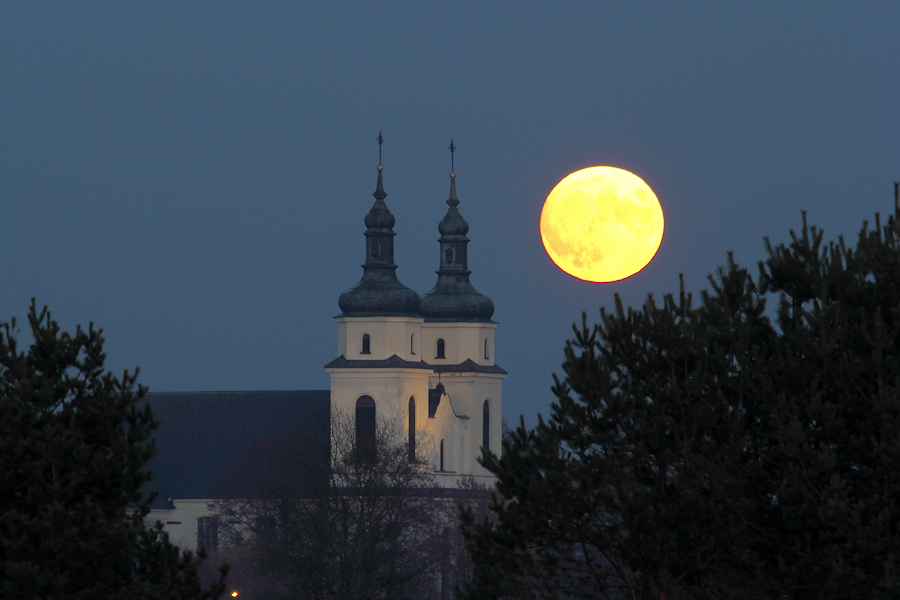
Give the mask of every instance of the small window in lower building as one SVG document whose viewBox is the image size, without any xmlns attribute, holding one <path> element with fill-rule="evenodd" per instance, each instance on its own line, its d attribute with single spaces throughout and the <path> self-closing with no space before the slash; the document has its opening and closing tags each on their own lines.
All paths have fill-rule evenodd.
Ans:
<svg viewBox="0 0 900 600">
<path fill-rule="evenodd" d="M 208 516 L 197 519 L 197 550 L 202 548 L 209 552 L 214 552 L 217 550 L 218 528 L 218 523 L 217 518 Z"/>
<path fill-rule="evenodd" d="M 444 442 L 443 438 L 440 442 L 439 468 L 439 470 L 443 472 L 445 470 L 444 467 Z"/>
</svg>

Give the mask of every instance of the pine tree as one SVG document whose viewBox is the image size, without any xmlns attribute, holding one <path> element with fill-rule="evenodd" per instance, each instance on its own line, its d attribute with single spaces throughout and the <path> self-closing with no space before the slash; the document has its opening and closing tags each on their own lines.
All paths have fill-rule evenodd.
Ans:
<svg viewBox="0 0 900 600">
<path fill-rule="evenodd" d="M 806 224 L 787 246 L 770 247 L 770 258 L 761 268 L 761 287 L 766 291 L 780 294 L 777 321 L 782 333 L 776 359 L 771 366 L 775 404 L 768 415 L 771 441 L 768 467 L 776 498 L 759 521 L 767 526 L 757 554 L 766 559 L 779 587 L 795 597 L 890 598 L 900 594 L 897 564 L 900 554 L 900 479 L 896 476 L 900 458 L 900 232 L 896 213 L 883 228 L 877 214 L 874 229 L 863 226 L 855 248 L 847 246 L 842 238 L 823 246 L 823 232 Z"/>
<path fill-rule="evenodd" d="M 600 322 L 589 328 L 585 316 L 565 348 L 564 379 L 554 378 L 555 401 L 548 419 L 529 432 L 522 423 L 504 444 L 502 456 L 485 456 L 482 463 L 499 478 L 493 521 L 465 516 L 464 530 L 475 567 L 473 581 L 461 591 L 464 598 L 811 598 L 897 598 L 900 544 L 900 352 L 900 229 L 897 209 L 886 225 L 864 226 L 854 248 L 840 240 L 824 245 L 822 232 L 805 224 L 788 245 L 766 243 L 770 258 L 760 265 L 759 284 L 729 257 L 695 307 L 690 294 L 666 295 L 659 306 L 651 296 L 640 309 L 625 309 L 617 298 L 614 312 L 601 311 Z M 776 297 L 775 311 L 766 312 L 766 298 Z"/>
<path fill-rule="evenodd" d="M 33 300 L 27 317 L 34 343 L 20 351 L 15 320 L 0 325 L 0 594 L 3 598 L 104 599 L 164 599 L 215 598 L 224 590 L 225 567 L 218 582 L 205 590 L 198 574 L 199 558 L 170 543 L 160 524 L 146 525 L 150 499 L 142 494 L 142 487 L 151 477 L 145 466 L 156 450 L 150 436 L 157 425 L 148 406 L 138 404 L 147 389 L 137 384 L 137 371 L 116 378 L 105 369 L 102 330 L 78 327 L 73 335 L 62 331 L 45 307 L 38 313 Z"/>
</svg>

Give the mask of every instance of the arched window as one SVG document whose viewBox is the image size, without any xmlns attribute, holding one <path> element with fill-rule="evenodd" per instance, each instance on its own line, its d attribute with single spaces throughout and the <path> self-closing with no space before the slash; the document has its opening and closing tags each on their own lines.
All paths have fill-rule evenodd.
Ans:
<svg viewBox="0 0 900 600">
<path fill-rule="evenodd" d="M 443 472 L 444 470 L 444 441 L 442 438 L 440 442 L 439 466 L 439 471 Z"/>
<path fill-rule="evenodd" d="M 414 462 L 416 460 L 415 451 L 416 424 L 415 421 L 415 401 L 413 397 L 410 396 L 408 408 L 408 427 L 409 431 L 408 436 L 408 458 L 410 462 Z"/>
<path fill-rule="evenodd" d="M 380 254 L 380 244 L 377 242 L 372 242 L 371 247 L 371 254 L 372 258 L 378 258 Z"/>
<path fill-rule="evenodd" d="M 410 343 L 410 353 L 411 355 L 415 355 L 415 334 L 411 334 Z"/>
<path fill-rule="evenodd" d="M 441 358 L 441 359 L 445 358 L 445 344 L 444 340 L 439 338 L 436 343 L 436 358 Z"/>
<path fill-rule="evenodd" d="M 489 348 L 488 341 L 489 340 L 485 339 L 484 344 L 484 357 L 485 359 L 489 359 Z"/>
<path fill-rule="evenodd" d="M 376 455 L 376 409 L 374 399 L 370 396 L 364 395 L 357 400 L 355 426 L 356 432 L 356 459 L 360 462 L 369 462 L 374 460 Z"/>
<path fill-rule="evenodd" d="M 448 265 L 449 264 L 453 262 L 453 249 L 449 248 L 448 247 L 445 251 L 445 261 Z"/>
<path fill-rule="evenodd" d="M 485 400 L 483 404 L 483 418 L 482 447 L 488 451 L 490 448 L 490 407 L 489 400 Z"/>
<path fill-rule="evenodd" d="M 364 334 L 362 338 L 362 349 L 361 354 L 370 354 L 370 338 L 369 334 Z"/>
</svg>

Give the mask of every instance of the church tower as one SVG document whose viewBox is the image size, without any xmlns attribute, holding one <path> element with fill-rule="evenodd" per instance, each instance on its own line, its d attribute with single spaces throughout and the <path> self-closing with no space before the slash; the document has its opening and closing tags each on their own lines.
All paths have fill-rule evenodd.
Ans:
<svg viewBox="0 0 900 600">
<path fill-rule="evenodd" d="M 507 372 L 494 363 L 494 334 L 498 324 L 491 319 L 494 312 L 493 302 L 475 289 L 470 280 L 467 258 L 468 233 L 469 225 L 460 213 L 453 162 L 455 147 L 451 139 L 450 193 L 447 200 L 448 210 L 439 225 L 439 260 L 438 279 L 434 288 L 422 296 L 420 311 L 425 320 L 422 329 L 423 358 L 432 366 L 431 384 L 447 398 L 454 418 L 443 419 L 433 433 L 435 440 L 454 450 L 448 457 L 445 452 L 443 470 L 467 475 L 488 476 L 488 472 L 476 462 L 484 446 L 499 455 L 501 446 L 502 384 Z M 452 436 L 452 443 L 447 444 L 447 438 Z"/>
<path fill-rule="evenodd" d="M 385 420 L 410 437 L 411 452 L 415 452 L 415 434 L 424 426 L 421 417 L 427 415 L 428 379 L 433 369 L 422 361 L 420 300 L 417 293 L 403 285 L 397 277 L 394 256 L 395 219 L 384 201 L 383 167 L 379 159 L 375 202 L 365 217 L 365 259 L 362 278 L 357 284 L 340 295 L 338 303 L 342 313 L 335 318 L 338 325 L 338 358 L 325 365 L 331 380 L 331 409 L 356 421 L 357 452 L 364 454 L 374 451 L 376 421 Z M 383 138 L 379 133 L 379 156 Z"/>
<path fill-rule="evenodd" d="M 365 218 L 366 257 L 360 282 L 340 295 L 338 323 L 338 357 L 325 366 L 331 380 L 331 409 L 355 420 L 357 453 L 374 452 L 375 427 L 378 421 L 387 421 L 403 434 L 411 458 L 430 461 L 439 484 L 455 488 L 463 476 L 490 477 L 489 473 L 476 462 L 483 445 L 499 455 L 502 413 L 501 384 L 506 372 L 494 363 L 494 303 L 471 285 L 467 263 L 468 225 L 459 212 L 455 176 L 452 172 L 448 212 L 439 225 L 440 258 L 437 285 L 422 297 L 399 282 L 393 257 L 395 219 L 384 202 L 383 167 L 379 161 L 375 202 Z"/>
</svg>

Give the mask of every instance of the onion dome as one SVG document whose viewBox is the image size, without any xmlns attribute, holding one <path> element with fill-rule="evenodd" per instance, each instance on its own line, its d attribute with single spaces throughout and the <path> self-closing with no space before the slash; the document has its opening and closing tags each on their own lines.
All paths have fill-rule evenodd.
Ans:
<svg viewBox="0 0 900 600">
<path fill-rule="evenodd" d="M 383 166 L 379 163 L 378 170 L 377 188 L 374 194 L 375 202 L 365 218 L 366 260 L 362 267 L 364 271 L 362 278 L 355 286 L 341 293 L 338 303 L 343 316 L 419 316 L 420 299 L 417 293 L 403 285 L 396 276 L 397 265 L 393 261 L 394 230 L 395 218 L 384 203 L 386 194 L 383 188 Z"/>
<path fill-rule="evenodd" d="M 427 322 L 490 322 L 494 311 L 494 305 L 491 299 L 474 289 L 469 279 L 471 272 L 467 267 L 468 224 L 458 210 L 459 201 L 456 192 L 455 173 L 451 173 L 450 197 L 447 201 L 449 208 L 445 216 L 439 225 L 440 264 L 437 285 L 421 298 L 421 313 Z"/>
</svg>

